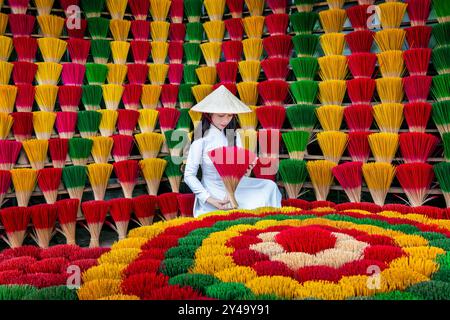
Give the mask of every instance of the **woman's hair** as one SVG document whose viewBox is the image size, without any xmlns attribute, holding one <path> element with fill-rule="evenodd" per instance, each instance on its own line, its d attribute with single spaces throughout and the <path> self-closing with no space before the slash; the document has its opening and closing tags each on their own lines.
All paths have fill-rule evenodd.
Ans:
<svg viewBox="0 0 450 320">
<path fill-rule="evenodd" d="M 201 122 L 197 127 L 194 133 L 194 139 L 200 138 L 204 136 L 205 132 L 211 127 L 211 118 L 210 114 L 203 113 L 202 115 Z M 227 130 L 231 130 L 235 131 L 240 128 L 240 127 L 239 123 L 235 114 L 232 119 L 223 131 L 223 132 L 226 137 L 226 134 Z M 234 142 L 232 145 L 236 145 L 236 132 L 233 136 L 234 140 Z M 228 145 L 231 145 L 229 141 L 228 140 Z M 200 131 L 201 128 L 201 133 Z"/>
</svg>

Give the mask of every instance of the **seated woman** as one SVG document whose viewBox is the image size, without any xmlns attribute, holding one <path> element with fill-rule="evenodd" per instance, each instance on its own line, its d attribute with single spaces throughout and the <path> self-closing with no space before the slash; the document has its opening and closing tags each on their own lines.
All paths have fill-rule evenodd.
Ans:
<svg viewBox="0 0 450 320">
<path fill-rule="evenodd" d="M 243 147 L 240 137 L 235 131 L 239 126 L 235 115 L 252 111 L 223 86 L 221 86 L 191 109 L 202 113 L 202 120 L 194 135 L 194 140 L 189 149 L 184 174 L 184 180 L 195 195 L 194 218 L 211 211 L 231 209 L 231 205 L 221 178 L 208 155 L 209 151 L 219 147 L 236 145 L 234 146 Z M 281 194 L 276 183 L 270 180 L 255 178 L 244 176 L 236 189 L 235 196 L 240 209 L 253 209 L 266 206 L 275 207 L 281 207 Z M 199 166 L 201 166 L 202 178 L 200 182 L 197 176 Z"/>
</svg>

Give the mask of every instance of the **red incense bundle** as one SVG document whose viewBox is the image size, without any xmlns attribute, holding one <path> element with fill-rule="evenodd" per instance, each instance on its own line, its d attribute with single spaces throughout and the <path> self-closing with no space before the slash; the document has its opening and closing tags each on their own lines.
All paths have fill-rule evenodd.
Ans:
<svg viewBox="0 0 450 320">
<path fill-rule="evenodd" d="M 279 159 L 275 158 L 265 157 L 258 157 L 258 159 L 254 167 L 253 167 L 252 171 L 256 178 L 266 179 L 269 180 L 276 181 L 276 177 L 278 170 L 279 163 Z"/>
<path fill-rule="evenodd" d="M 332 172 L 334 176 L 344 190 L 350 201 L 359 203 L 361 200 L 362 174 L 362 162 L 347 162 L 332 168 Z"/>
<path fill-rule="evenodd" d="M 76 24 L 72 27 L 70 27 L 66 28 L 69 38 L 72 38 L 83 39 L 85 35 L 87 27 L 87 20 L 85 19 L 79 19 L 79 24 Z M 65 24 L 67 26 L 69 25 L 68 21 L 70 20 L 66 19 Z"/>
<path fill-rule="evenodd" d="M 76 230 L 77 214 L 79 209 L 80 201 L 77 199 L 65 199 L 56 202 L 57 208 L 58 218 L 60 229 L 59 231 L 64 235 L 66 239 L 66 243 L 69 245 L 76 245 L 75 238 Z"/>
<path fill-rule="evenodd" d="M 172 0 L 171 3 L 169 15 L 171 20 L 172 24 L 182 24 L 183 20 L 184 12 L 184 1 L 182 0 Z"/>
<path fill-rule="evenodd" d="M 116 226 L 109 225 L 118 233 L 119 240 L 126 238 L 129 223 L 131 219 L 131 214 L 133 206 L 132 199 L 121 198 L 119 199 L 115 199 L 109 200 L 110 212 Z"/>
<path fill-rule="evenodd" d="M 80 103 L 82 95 L 82 86 L 76 86 L 72 85 L 68 86 L 64 85 L 59 87 L 58 94 L 58 98 L 61 110 L 64 112 L 76 112 L 80 109 L 78 107 Z"/>
<path fill-rule="evenodd" d="M 16 86 L 17 85 L 30 85 L 33 83 L 37 70 L 37 66 L 35 63 L 27 62 L 23 62 L 17 61 L 19 62 L 13 62 L 14 65 L 12 75 L 13 80 Z"/>
<path fill-rule="evenodd" d="M 430 13 L 431 7 L 431 0 L 406 0 L 407 6 L 407 11 L 411 24 L 411 26 L 424 26 L 426 23 L 428 19 Z"/>
<path fill-rule="evenodd" d="M 428 48 L 430 40 L 432 30 L 432 26 L 411 26 L 413 27 L 405 28 L 406 34 L 406 40 L 408 44 L 409 48 Z"/>
<path fill-rule="evenodd" d="M 99 238 L 101 230 L 106 218 L 109 208 L 109 203 L 105 201 L 101 200 L 94 200 L 90 201 L 82 202 L 81 207 L 86 220 L 87 226 L 84 227 L 89 231 L 91 238 L 89 247 L 99 247 Z"/>
<path fill-rule="evenodd" d="M 405 104 L 403 109 L 406 122 L 407 122 L 410 132 L 425 132 L 431 114 L 432 108 L 432 104 L 425 102 L 419 102 L 415 103 L 409 103 Z"/>
<path fill-rule="evenodd" d="M 347 82 L 347 91 L 350 99 L 353 104 L 369 104 L 372 100 L 376 85 L 376 81 L 374 79 L 360 78 L 349 80 Z"/>
<path fill-rule="evenodd" d="M 271 14 L 265 17 L 265 23 L 270 36 L 285 35 L 289 24 L 289 15 L 285 13 L 281 13 L 279 14 Z"/>
<path fill-rule="evenodd" d="M 19 155 L 22 145 L 20 142 L 11 140 L 0 140 L 0 170 L 9 170 L 13 169 Z"/>
<path fill-rule="evenodd" d="M 279 80 L 283 81 L 286 80 L 289 71 L 288 67 L 289 63 L 289 59 L 285 58 L 268 58 L 270 59 L 266 59 L 261 62 L 261 66 L 266 76 L 267 80 Z"/>
<path fill-rule="evenodd" d="M 11 174 L 9 170 L 0 170 L 0 208 L 3 204 L 3 201 L 6 195 L 11 184 Z"/>
<path fill-rule="evenodd" d="M 120 135 L 128 135 L 132 136 L 137 124 L 140 115 L 138 111 L 134 110 L 119 109 L 118 114 L 117 127 Z"/>
<path fill-rule="evenodd" d="M 112 150 L 111 152 L 115 162 L 117 162 L 127 160 L 130 155 L 134 143 L 133 136 L 127 135 L 113 135 L 112 137 L 114 141 Z"/>
<path fill-rule="evenodd" d="M 25 207 L 9 207 L 1 210 L 0 213 L 0 220 L 6 232 L 7 239 L 2 236 L 6 243 L 12 248 L 17 248 L 22 246 L 25 237 L 26 231 L 30 221 L 30 209 Z"/>
<path fill-rule="evenodd" d="M 142 85 L 146 82 L 148 75 L 149 68 L 148 65 L 144 64 L 127 64 L 128 68 L 127 75 L 129 83 L 130 84 L 138 85 Z"/>
<path fill-rule="evenodd" d="M 184 41 L 186 33 L 186 28 L 185 24 L 181 23 L 171 23 L 169 29 L 169 38 L 171 42 L 171 43 L 176 42 L 177 42 L 182 44 Z M 170 51 L 170 46 L 169 49 Z"/>
<path fill-rule="evenodd" d="M 367 30 L 362 30 L 360 31 L 354 31 L 349 33 L 345 35 L 345 39 L 349 47 L 352 54 L 357 53 L 370 53 L 374 40 L 374 32 Z"/>
<path fill-rule="evenodd" d="M 216 68 L 217 74 L 220 80 L 220 82 L 225 83 L 236 83 L 236 81 L 238 70 L 238 63 L 236 62 L 220 62 L 216 64 Z"/>
<path fill-rule="evenodd" d="M 274 129 L 259 129 L 258 132 L 258 137 L 259 153 L 262 158 L 279 158 L 279 151 L 281 139 L 281 134 L 280 130 Z"/>
<path fill-rule="evenodd" d="M 41 248 L 48 248 L 53 234 L 56 222 L 57 216 L 57 206 L 52 204 L 41 204 L 30 207 L 32 224 L 33 224 L 33 231 L 32 237 Z"/>
<path fill-rule="evenodd" d="M 267 4 L 274 14 L 281 14 L 286 12 L 287 4 L 287 0 L 266 0 Z"/>
<path fill-rule="evenodd" d="M 288 94 L 288 89 L 289 85 L 286 81 L 276 80 L 267 80 L 265 81 L 259 82 L 257 87 L 259 94 L 262 98 L 266 106 L 275 105 L 284 105 L 284 101 L 285 101 Z"/>
<path fill-rule="evenodd" d="M 431 87 L 432 81 L 432 76 L 410 76 L 402 79 L 403 83 L 404 90 L 409 101 L 410 102 L 427 102 Z"/>
<path fill-rule="evenodd" d="M 234 18 L 241 18 L 242 16 L 243 8 L 244 4 L 244 0 L 226 0 L 226 4 L 233 19 Z"/>
<path fill-rule="evenodd" d="M 64 168 L 67 157 L 68 151 L 68 139 L 63 139 L 55 138 L 49 140 L 49 152 L 52 160 L 52 164 L 54 168 Z"/>
<path fill-rule="evenodd" d="M 426 201 L 426 197 L 429 191 L 434 175 L 433 166 L 429 164 L 425 163 L 408 163 L 397 166 L 396 170 L 396 174 L 397 178 L 407 197 L 411 206 L 414 207 L 422 206 Z"/>
<path fill-rule="evenodd" d="M 131 25 L 130 29 L 134 39 L 136 41 L 148 42 L 149 37 L 150 33 L 150 23 L 149 21 L 141 20 L 133 20 L 132 22 L 131 20 Z"/>
<path fill-rule="evenodd" d="M 30 37 L 33 31 L 35 22 L 36 19 L 34 15 L 18 14 L 8 14 L 8 20 L 11 32 L 14 38 L 22 37 L 27 38 L 25 37 Z"/>
<path fill-rule="evenodd" d="M 180 63 L 181 64 L 169 64 L 168 75 L 169 83 L 175 85 L 180 85 L 183 77 L 184 65 Z"/>
<path fill-rule="evenodd" d="M 34 62 L 35 60 L 37 50 L 38 46 L 36 38 L 32 38 L 27 36 L 20 36 L 22 37 L 17 37 L 13 38 L 14 49 L 15 49 L 17 56 L 17 61 L 28 62 Z"/>
<path fill-rule="evenodd" d="M 286 109 L 282 106 L 261 106 L 256 109 L 256 113 L 258 120 L 261 124 L 264 129 L 281 129 L 285 120 L 286 116 Z"/>
<path fill-rule="evenodd" d="M 11 114 L 14 120 L 12 130 L 15 140 L 21 142 L 26 140 L 31 139 L 33 130 L 33 112 L 16 112 Z"/>
<path fill-rule="evenodd" d="M 176 124 L 177 123 L 180 116 L 180 112 L 178 109 L 172 108 L 160 108 L 158 109 L 159 113 L 159 122 L 161 130 L 164 131 L 172 130 L 175 128 Z"/>
<path fill-rule="evenodd" d="M 151 45 L 149 41 L 140 41 L 134 40 L 130 42 L 130 46 L 135 63 L 140 64 L 146 64 L 151 51 Z"/>
<path fill-rule="evenodd" d="M 58 193 L 58 189 L 61 182 L 62 170 L 61 168 L 46 168 L 39 170 L 37 181 L 39 188 L 42 192 L 47 203 L 48 204 L 54 204 L 56 201 Z"/>
<path fill-rule="evenodd" d="M 8 2 L 12 13 L 15 14 L 26 14 L 26 12 L 28 8 L 29 0 L 9 0 Z"/>
<path fill-rule="evenodd" d="M 150 6 L 150 1 L 144 0 L 129 0 L 128 3 L 135 20 L 138 21 L 145 21 L 149 12 Z"/>
<path fill-rule="evenodd" d="M 184 51 L 183 43 L 181 42 L 174 42 L 172 40 L 169 44 L 168 51 L 169 63 L 172 64 L 181 64 L 183 59 Z"/>
<path fill-rule="evenodd" d="M 71 38 L 67 40 L 67 47 L 72 63 L 80 64 L 85 65 L 90 51 L 90 41 L 88 40 L 73 38 Z"/>
<path fill-rule="evenodd" d="M 374 73 L 375 67 L 377 60 L 376 54 L 372 53 L 353 53 L 347 58 L 348 63 L 348 67 L 352 75 L 355 79 L 360 78 L 371 78 Z"/>
<path fill-rule="evenodd" d="M 86 70 L 85 66 L 81 64 L 75 63 L 64 63 L 63 65 L 61 78 L 64 85 L 67 86 L 81 86 L 83 83 L 84 78 Z"/>
<path fill-rule="evenodd" d="M 348 127 L 350 132 L 363 131 L 368 131 L 372 125 L 373 119 L 373 110 L 371 104 L 359 104 L 355 105 L 350 105 L 344 109 L 344 116 Z"/>
<path fill-rule="evenodd" d="M 157 197 L 158 205 L 161 214 L 166 221 L 171 220 L 177 218 L 178 214 L 178 206 L 177 197 L 178 193 L 170 192 L 169 193 L 165 193 L 158 196 Z"/>
<path fill-rule="evenodd" d="M 400 133 L 399 138 L 399 145 L 402 156 L 404 159 L 405 163 L 425 163 L 434 151 L 439 141 L 437 137 L 431 134 L 415 132 L 410 132 L 408 133 Z"/>
<path fill-rule="evenodd" d="M 410 76 L 426 76 L 427 74 L 428 68 L 430 61 L 432 49 L 428 48 L 418 48 L 414 49 L 410 49 L 403 52 L 403 57 L 408 71 Z"/>
<path fill-rule="evenodd" d="M 368 139 L 370 132 L 366 131 L 367 132 L 350 132 L 348 136 L 348 151 L 353 161 L 366 163 L 369 158 L 370 148 L 369 144 Z"/>
<path fill-rule="evenodd" d="M 151 195 L 142 195 L 132 199 L 133 203 L 133 210 L 136 217 L 138 221 L 141 226 L 147 226 L 152 224 L 154 216 L 157 203 L 157 196 Z"/>
<path fill-rule="evenodd" d="M 234 208 L 238 208 L 238 203 L 235 197 L 235 191 L 240 181 L 249 168 L 250 164 L 255 163 L 257 159 L 255 154 L 246 149 L 235 147 L 221 147 L 211 150 L 208 154 L 224 183 L 230 201 Z"/>
<path fill-rule="evenodd" d="M 224 21 L 226 29 L 230 37 L 231 42 L 232 41 L 242 41 L 244 32 L 244 30 L 241 18 L 231 18 L 233 19 L 228 19 Z"/>
<path fill-rule="evenodd" d="M 357 6 L 352 6 L 346 9 L 346 12 L 350 22 L 354 30 L 355 31 L 368 30 L 368 26 L 367 26 L 370 15 L 371 17 L 371 13 L 368 9 L 370 5 L 355 5 Z"/>
<path fill-rule="evenodd" d="M 195 195 L 191 193 L 187 194 L 178 194 L 177 196 L 177 200 L 180 212 L 180 216 L 183 217 L 193 217 L 193 211 L 195 200 Z"/>
<path fill-rule="evenodd" d="M 230 62 L 237 62 L 241 61 L 242 54 L 243 50 L 243 46 L 241 41 L 235 41 L 231 40 L 233 41 L 226 41 L 222 43 L 222 49 L 225 59 L 225 61 Z"/>
<path fill-rule="evenodd" d="M 124 104 L 125 109 L 131 111 L 135 111 L 139 109 L 140 105 L 140 101 L 142 94 L 142 85 L 140 84 L 126 84 L 125 86 L 124 84 L 124 89 L 122 97 L 122 100 Z M 119 112 L 124 109 L 120 109 Z"/>
<path fill-rule="evenodd" d="M 77 112 L 57 112 L 56 115 L 55 125 L 58 133 L 59 137 L 65 139 L 71 139 L 74 135 L 77 122 Z"/>
<path fill-rule="evenodd" d="M 213 91 L 223 85 L 224 86 L 234 95 L 237 96 L 237 87 L 235 83 L 225 82 L 227 83 L 221 82 L 220 82 L 213 85 Z"/>
<path fill-rule="evenodd" d="M 19 112 L 31 112 L 35 98 L 35 88 L 33 85 L 29 84 L 22 84 L 20 85 L 16 85 L 17 89 L 16 101 L 15 102 L 16 106 L 16 110 Z"/>
<path fill-rule="evenodd" d="M 113 163 L 115 173 L 122 188 L 125 198 L 132 198 L 132 194 L 137 181 L 139 169 L 138 162 L 137 160 L 126 160 Z"/>
<path fill-rule="evenodd" d="M 267 37 L 263 39 L 263 46 L 269 58 L 290 58 L 292 53 L 293 45 L 292 40 L 290 35 L 279 35 Z"/>
<path fill-rule="evenodd" d="M 179 85 L 167 84 L 163 84 L 162 87 L 161 93 L 160 100 L 164 108 L 175 108 L 178 99 Z"/>
</svg>

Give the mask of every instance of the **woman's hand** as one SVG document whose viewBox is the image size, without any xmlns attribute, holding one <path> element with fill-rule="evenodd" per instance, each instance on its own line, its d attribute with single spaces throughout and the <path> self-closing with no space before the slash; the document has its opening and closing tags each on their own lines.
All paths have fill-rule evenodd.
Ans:
<svg viewBox="0 0 450 320">
<path fill-rule="evenodd" d="M 219 200 L 212 197 L 210 197 L 205 201 L 220 210 L 226 210 L 230 209 L 230 204 L 229 200 L 225 199 L 223 200 Z"/>
</svg>

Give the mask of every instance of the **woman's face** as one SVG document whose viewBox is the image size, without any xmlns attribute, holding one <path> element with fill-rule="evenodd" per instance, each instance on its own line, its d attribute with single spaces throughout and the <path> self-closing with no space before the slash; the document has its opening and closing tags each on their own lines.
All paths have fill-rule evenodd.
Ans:
<svg viewBox="0 0 450 320">
<path fill-rule="evenodd" d="M 233 114 L 228 114 L 215 113 L 211 114 L 211 120 L 214 126 L 215 126 L 221 130 L 222 130 L 227 127 L 227 126 L 233 118 Z"/>
</svg>

